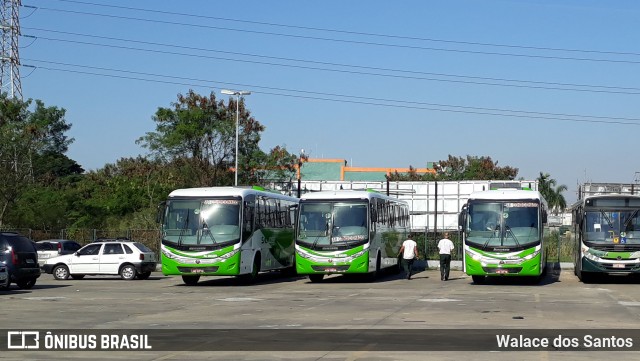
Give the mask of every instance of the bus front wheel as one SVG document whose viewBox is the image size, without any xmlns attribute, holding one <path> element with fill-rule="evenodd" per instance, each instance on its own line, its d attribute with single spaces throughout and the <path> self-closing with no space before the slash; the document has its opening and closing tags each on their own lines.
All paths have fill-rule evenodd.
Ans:
<svg viewBox="0 0 640 361">
<path fill-rule="evenodd" d="M 485 281 L 485 276 L 476 275 L 472 275 L 472 279 L 475 284 L 483 284 Z"/>
<path fill-rule="evenodd" d="M 182 278 L 183 281 L 186 285 L 191 286 L 195 286 L 198 282 L 200 278 L 200 276 L 196 275 L 197 276 L 187 275 L 183 275 Z"/>
<path fill-rule="evenodd" d="M 310 277 L 309 278 L 312 283 L 316 283 L 322 281 L 323 277 L 324 279 L 324 274 L 312 274 L 308 276 Z"/>
</svg>

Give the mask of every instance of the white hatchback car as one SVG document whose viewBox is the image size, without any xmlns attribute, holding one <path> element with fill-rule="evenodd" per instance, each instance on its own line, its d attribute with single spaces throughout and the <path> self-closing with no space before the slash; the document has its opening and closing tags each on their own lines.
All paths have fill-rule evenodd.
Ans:
<svg viewBox="0 0 640 361">
<path fill-rule="evenodd" d="M 66 279 L 70 276 L 74 279 L 80 279 L 87 275 L 120 275 L 122 279 L 131 280 L 135 278 L 142 279 L 147 279 L 156 268 L 157 262 L 156 254 L 142 243 L 130 241 L 108 240 L 88 244 L 72 254 L 55 257 L 46 260 L 41 269 L 46 273 L 53 274 L 54 278 L 60 280 Z"/>
</svg>

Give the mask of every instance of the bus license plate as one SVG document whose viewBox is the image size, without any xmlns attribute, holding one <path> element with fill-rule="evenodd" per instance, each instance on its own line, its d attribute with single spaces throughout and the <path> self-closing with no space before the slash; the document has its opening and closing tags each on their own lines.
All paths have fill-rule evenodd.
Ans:
<svg viewBox="0 0 640 361">
<path fill-rule="evenodd" d="M 495 273 L 498 274 L 507 274 L 508 272 L 508 270 L 504 269 L 496 269 Z"/>
<path fill-rule="evenodd" d="M 325 271 L 328 272 L 335 272 L 338 270 L 335 268 L 326 268 Z"/>
<path fill-rule="evenodd" d="M 625 265 L 623 264 L 613 264 L 613 268 L 625 268 Z"/>
<path fill-rule="evenodd" d="M 194 268 L 193 270 L 192 268 L 192 273 L 204 273 L 204 270 L 199 268 Z"/>
</svg>

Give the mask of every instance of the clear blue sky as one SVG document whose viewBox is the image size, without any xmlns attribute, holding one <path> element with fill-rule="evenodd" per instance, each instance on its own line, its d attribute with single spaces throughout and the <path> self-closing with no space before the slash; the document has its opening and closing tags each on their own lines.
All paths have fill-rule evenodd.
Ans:
<svg viewBox="0 0 640 361">
<path fill-rule="evenodd" d="M 337 1 L 244 1 L 90 0 L 85 1 L 25 0 L 21 12 L 20 54 L 24 65 L 21 69 L 24 98 L 41 99 L 48 106 L 65 107 L 75 140 L 67 155 L 90 171 L 122 158 L 146 153 L 134 140 L 155 128 L 152 117 L 158 107 L 170 106 L 178 94 L 192 89 L 201 94 L 217 93 L 224 88 L 253 91 L 246 101 L 254 117 L 266 126 L 262 142 L 264 151 L 281 144 L 295 154 L 303 147 L 311 157 L 342 158 L 356 166 L 379 167 L 425 167 L 427 163 L 452 156 L 491 156 L 500 165 L 520 168 L 518 176 L 534 180 L 542 170 L 570 188 L 564 197 L 573 202 L 577 182 L 633 182 L 640 165 L 636 158 L 638 148 L 640 89 L 640 2 L 633 0 L 603 1 L 563 0 Z"/>
</svg>

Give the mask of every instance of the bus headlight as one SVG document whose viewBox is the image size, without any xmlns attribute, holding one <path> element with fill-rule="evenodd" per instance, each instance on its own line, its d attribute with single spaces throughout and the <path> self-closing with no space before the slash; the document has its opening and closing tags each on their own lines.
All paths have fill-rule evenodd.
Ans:
<svg viewBox="0 0 640 361">
<path fill-rule="evenodd" d="M 218 257 L 222 260 L 226 260 L 238 253 L 240 249 L 239 248 L 232 251 Z"/>
<path fill-rule="evenodd" d="M 482 256 L 480 254 L 473 252 L 469 250 L 466 250 L 465 253 L 474 260 L 476 261 L 480 261 L 482 258 Z"/>
<path fill-rule="evenodd" d="M 598 257 L 587 250 L 587 252 L 584 252 L 584 257 L 585 257 L 590 260 L 594 261 L 598 261 L 599 259 L 599 257 Z"/>
<path fill-rule="evenodd" d="M 353 259 L 357 258 L 365 254 L 368 250 L 363 250 L 350 256 L 352 260 Z"/>
<path fill-rule="evenodd" d="M 162 254 L 166 257 L 170 259 L 174 259 L 178 257 L 177 256 L 166 249 L 164 247 L 162 250 Z"/>
<path fill-rule="evenodd" d="M 538 250 L 522 258 L 524 260 L 530 260 L 534 258 L 538 255 L 540 254 L 540 250 Z"/>
</svg>

